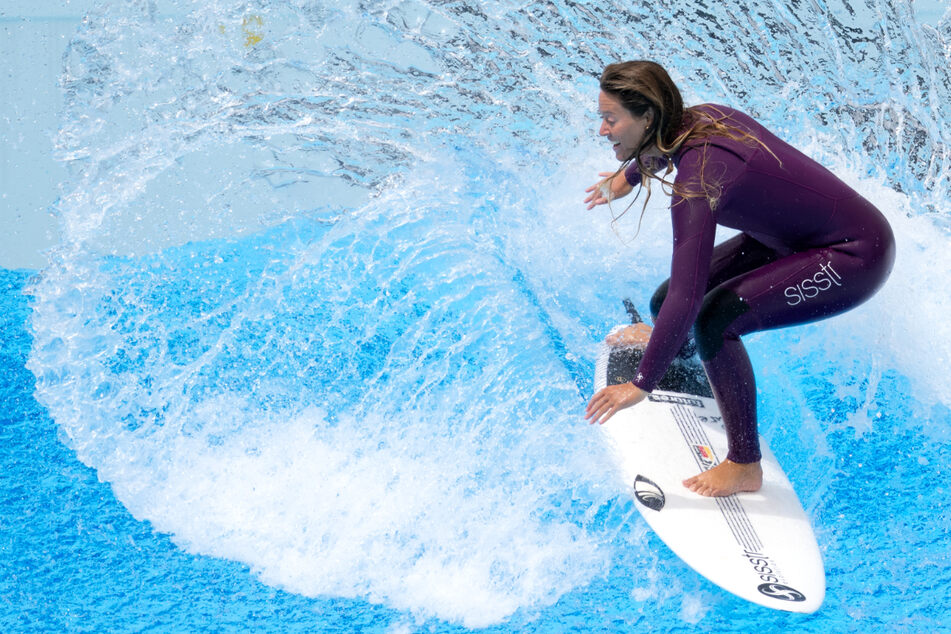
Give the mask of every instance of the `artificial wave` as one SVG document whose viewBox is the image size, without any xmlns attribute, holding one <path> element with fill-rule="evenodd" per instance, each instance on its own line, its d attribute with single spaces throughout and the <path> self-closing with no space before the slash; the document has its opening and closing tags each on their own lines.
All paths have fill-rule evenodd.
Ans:
<svg viewBox="0 0 951 634">
<path fill-rule="evenodd" d="M 303 595 L 357 597 L 415 615 L 482 628 L 541 611 L 608 578 L 623 605 L 684 595 L 670 618 L 695 622 L 712 609 L 691 577 L 672 590 L 622 487 L 609 473 L 607 450 L 579 417 L 590 391 L 596 342 L 623 316 L 622 296 L 642 305 L 665 274 L 670 245 L 667 211 L 656 195 L 635 238 L 636 219 L 583 210 L 583 189 L 615 162 L 596 134 L 596 79 L 605 63 L 636 57 L 661 60 L 681 84 L 688 102 L 716 101 L 742 108 L 840 174 L 886 212 L 899 237 L 899 261 L 887 289 L 861 309 L 830 322 L 750 338 L 762 389 L 763 430 L 796 486 L 829 554 L 842 550 L 829 500 L 845 475 L 837 457 L 893 428 L 928 457 L 948 440 L 947 366 L 951 337 L 943 288 L 951 269 L 948 251 L 951 24 L 920 26 L 904 3 L 869 0 L 825 3 L 746 1 L 717 16 L 692 3 L 397 1 L 383 3 L 263 1 L 257 2 L 102 2 L 86 19 L 64 56 L 65 110 L 56 153 L 71 170 L 56 205 L 62 237 L 31 289 L 34 343 L 29 366 L 37 378 L 37 394 L 78 456 L 110 484 L 123 505 L 188 551 L 245 562 L 264 582 Z"/>
</svg>

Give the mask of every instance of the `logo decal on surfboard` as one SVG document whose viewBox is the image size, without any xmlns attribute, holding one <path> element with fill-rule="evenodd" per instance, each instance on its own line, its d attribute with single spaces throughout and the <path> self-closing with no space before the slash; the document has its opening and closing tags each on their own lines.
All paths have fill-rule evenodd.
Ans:
<svg viewBox="0 0 951 634">
<path fill-rule="evenodd" d="M 708 470 L 709 469 L 717 464 L 717 460 L 713 451 L 709 445 L 692 445 L 692 449 L 700 467 L 704 470 Z"/>
<path fill-rule="evenodd" d="M 658 485 L 649 479 L 641 475 L 637 475 L 634 484 L 634 493 L 637 500 L 645 506 L 655 511 L 659 511 L 664 507 L 666 500 L 663 492 Z"/>
<path fill-rule="evenodd" d="M 806 597 L 798 591 L 788 586 L 776 583 L 765 583 L 758 586 L 758 591 L 767 596 L 776 599 L 785 601 L 798 602 L 805 601 Z"/>
<path fill-rule="evenodd" d="M 648 401 L 675 404 L 686 405 L 698 408 L 704 408 L 704 403 L 701 399 L 685 395 L 676 394 L 648 393 Z"/>
</svg>

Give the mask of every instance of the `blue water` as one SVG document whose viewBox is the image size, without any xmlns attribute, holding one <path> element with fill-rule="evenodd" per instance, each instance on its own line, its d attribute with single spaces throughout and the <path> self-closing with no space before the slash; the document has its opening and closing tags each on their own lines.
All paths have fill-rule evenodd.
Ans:
<svg viewBox="0 0 951 634">
<path fill-rule="evenodd" d="M 909 6 L 892 2 L 734 3 L 730 16 L 673 0 L 642 7 L 610 2 L 150 3 L 102 2 L 85 20 L 62 58 L 65 103 L 55 155 L 70 169 L 54 207 L 63 229 L 40 272 L 2 271 L 3 439 L 0 448 L 0 627 L 5 631 L 582 631 L 938 631 L 951 629 L 948 490 L 951 333 L 948 315 L 950 23 L 919 24 Z M 636 238 L 636 213 L 612 223 L 609 209 L 584 212 L 581 191 L 614 162 L 596 133 L 596 77 L 606 62 L 639 56 L 664 60 L 692 102 L 717 100 L 743 108 L 832 168 L 885 211 L 899 236 L 899 260 L 890 284 L 870 303 L 830 322 L 752 336 L 748 344 L 759 378 L 761 428 L 811 515 L 829 575 L 826 604 L 813 616 L 775 612 L 737 600 L 693 573 L 648 531 L 616 477 L 598 433 L 581 422 L 598 340 L 626 315 L 619 299 L 630 295 L 641 310 L 667 267 L 670 233 L 661 197 L 655 194 Z"/>
</svg>

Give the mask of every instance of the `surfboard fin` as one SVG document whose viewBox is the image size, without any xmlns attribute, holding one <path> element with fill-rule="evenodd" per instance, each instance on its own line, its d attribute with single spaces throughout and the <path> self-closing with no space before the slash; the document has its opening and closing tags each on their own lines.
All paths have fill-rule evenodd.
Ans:
<svg viewBox="0 0 951 634">
<path fill-rule="evenodd" d="M 643 321 L 635 307 L 632 301 L 628 298 L 625 298 L 622 300 L 626 311 L 629 315 L 631 319 L 631 323 L 634 324 L 640 323 Z"/>
</svg>

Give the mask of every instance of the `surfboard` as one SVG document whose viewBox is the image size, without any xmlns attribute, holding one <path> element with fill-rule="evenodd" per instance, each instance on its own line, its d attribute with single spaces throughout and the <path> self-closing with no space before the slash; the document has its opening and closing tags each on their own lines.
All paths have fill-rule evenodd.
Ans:
<svg viewBox="0 0 951 634">
<path fill-rule="evenodd" d="M 636 508 L 661 540 L 690 567 L 723 589 L 756 604 L 784 611 L 810 613 L 818 610 L 825 596 L 825 574 L 821 554 L 808 518 L 789 481 L 764 438 L 760 437 L 764 478 L 761 491 L 718 498 L 703 497 L 686 489 L 681 481 L 719 463 L 727 454 L 727 441 L 721 415 L 698 362 L 678 361 L 658 388 L 643 402 L 618 412 L 606 423 L 599 426 L 612 448 L 620 472 L 632 494 Z M 596 365 L 595 390 L 631 380 L 642 351 L 632 348 L 612 348 L 602 342 Z"/>
</svg>

